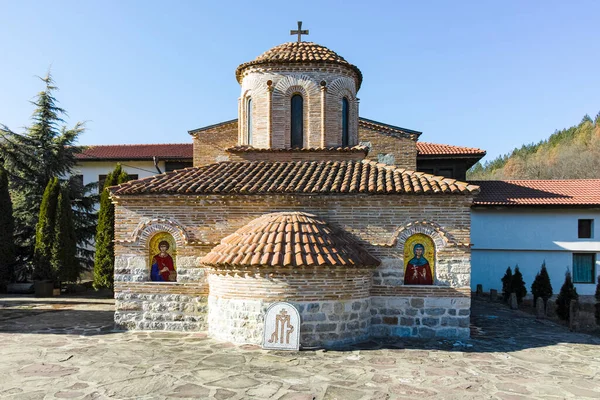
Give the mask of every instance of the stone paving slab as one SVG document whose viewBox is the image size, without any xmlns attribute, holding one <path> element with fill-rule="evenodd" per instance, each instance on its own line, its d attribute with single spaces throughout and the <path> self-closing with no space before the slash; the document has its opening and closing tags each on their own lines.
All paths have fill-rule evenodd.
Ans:
<svg viewBox="0 0 600 400">
<path fill-rule="evenodd" d="M 502 305 L 473 301 L 472 339 L 463 342 L 406 340 L 390 343 L 369 342 L 337 351 L 302 351 L 298 352 L 266 351 L 252 345 L 234 345 L 209 339 L 204 333 L 124 332 L 112 330 L 113 300 L 63 299 L 14 300 L 0 297 L 0 398 L 5 399 L 273 399 L 289 400 L 328 399 L 352 400 L 381 399 L 569 399 L 600 398 L 600 338 L 570 332 L 564 327 L 510 310 Z"/>
</svg>

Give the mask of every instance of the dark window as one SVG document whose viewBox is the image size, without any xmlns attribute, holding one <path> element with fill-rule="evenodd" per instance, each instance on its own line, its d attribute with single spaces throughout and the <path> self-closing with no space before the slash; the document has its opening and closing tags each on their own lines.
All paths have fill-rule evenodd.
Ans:
<svg viewBox="0 0 600 400">
<path fill-rule="evenodd" d="M 344 97 L 342 101 L 342 146 L 346 148 L 349 144 L 349 104 L 347 98 Z"/>
<path fill-rule="evenodd" d="M 592 238 L 592 219 L 579 219 L 578 222 L 578 238 Z"/>
<path fill-rule="evenodd" d="M 252 144 L 252 100 L 250 97 L 247 102 L 247 144 L 250 145 Z"/>
<path fill-rule="evenodd" d="M 104 187 L 104 185 L 107 175 L 99 175 L 98 182 L 98 192 L 101 193 Z"/>
<path fill-rule="evenodd" d="M 595 254 L 591 253 L 573 253 L 573 283 L 595 283 Z"/>
<path fill-rule="evenodd" d="M 165 163 L 165 172 L 169 172 L 186 168 L 191 167 L 193 166 L 193 162 L 172 162 L 168 161 L 166 162 Z"/>
<path fill-rule="evenodd" d="M 98 184 L 98 192 L 101 193 L 102 193 L 107 175 L 99 175 Z M 133 180 L 137 180 L 138 178 L 138 174 L 128 174 L 128 181 Z"/>
<path fill-rule="evenodd" d="M 454 172 L 452 168 L 440 168 L 438 171 L 438 175 L 447 178 L 453 178 Z"/>
<path fill-rule="evenodd" d="M 418 171 L 421 172 L 429 174 L 434 174 L 434 169 L 432 168 L 422 168 Z"/>
<path fill-rule="evenodd" d="M 291 103 L 291 144 L 292 148 L 303 148 L 303 97 L 297 94 L 292 96 Z"/>
</svg>

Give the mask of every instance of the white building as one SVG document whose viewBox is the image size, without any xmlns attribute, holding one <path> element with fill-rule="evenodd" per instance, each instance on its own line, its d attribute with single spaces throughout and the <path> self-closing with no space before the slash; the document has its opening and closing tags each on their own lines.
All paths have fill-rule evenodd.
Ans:
<svg viewBox="0 0 600 400">
<path fill-rule="evenodd" d="M 89 146 L 84 152 L 77 155 L 78 162 L 76 170 L 83 184 L 88 184 L 94 182 L 100 182 L 100 187 L 102 187 L 107 174 L 115 168 L 117 163 L 121 164 L 124 171 L 129 175 L 130 179 L 139 179 L 155 175 L 163 172 L 167 172 L 192 166 L 193 148 L 191 143 L 187 144 L 147 144 L 125 145 L 99 145 Z"/>
<path fill-rule="evenodd" d="M 593 295 L 600 269 L 600 180 L 521 180 L 517 181 L 484 181 L 470 182 L 481 186 L 481 194 L 476 197 L 471 214 L 472 270 L 472 291 L 481 283 L 485 292 L 494 289 L 502 290 L 501 279 L 509 265 L 513 269 L 518 264 L 530 295 L 532 283 L 544 260 L 548 271 L 555 295 L 560 291 L 567 269 L 571 273 L 579 295 Z"/>
</svg>

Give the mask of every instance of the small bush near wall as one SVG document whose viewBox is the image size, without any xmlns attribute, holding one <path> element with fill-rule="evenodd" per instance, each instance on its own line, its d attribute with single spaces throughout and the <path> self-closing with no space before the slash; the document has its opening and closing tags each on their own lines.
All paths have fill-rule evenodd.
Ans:
<svg viewBox="0 0 600 400">
<path fill-rule="evenodd" d="M 559 318 L 568 322 L 569 318 L 569 311 L 571 300 L 578 300 L 579 296 L 578 297 L 577 291 L 572 282 L 571 274 L 568 270 L 565 275 L 565 281 L 561 289 L 556 301 L 556 312 Z"/>
<path fill-rule="evenodd" d="M 503 302 L 508 302 L 509 297 L 510 299 L 510 295 L 512 292 L 512 286 L 513 276 L 512 271 L 510 267 L 508 267 L 505 274 L 501 280 L 502 282 Z"/>
<path fill-rule="evenodd" d="M 538 298 L 542 298 L 544 302 L 544 306 L 546 309 L 548 300 L 553 294 L 553 290 L 548 272 L 547 271 L 545 261 L 544 261 L 541 267 L 541 271 L 537 273 L 534 281 L 531 287 L 532 294 L 534 299 L 533 303 L 535 307 Z"/>
<path fill-rule="evenodd" d="M 596 324 L 600 326 L 600 274 L 597 278 L 597 284 L 595 294 L 596 303 L 595 306 L 595 318 Z"/>
<path fill-rule="evenodd" d="M 516 294 L 518 304 L 522 303 L 524 297 L 526 296 L 527 292 L 524 280 L 519 268 L 518 265 L 515 267 L 515 271 L 512 277 L 511 287 L 512 291 Z"/>
</svg>

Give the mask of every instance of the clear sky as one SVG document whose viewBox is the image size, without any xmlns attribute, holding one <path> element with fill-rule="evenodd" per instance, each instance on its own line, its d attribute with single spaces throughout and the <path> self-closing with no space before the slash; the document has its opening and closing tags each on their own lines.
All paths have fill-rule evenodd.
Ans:
<svg viewBox="0 0 600 400">
<path fill-rule="evenodd" d="M 577 124 L 586 113 L 593 118 L 600 109 L 600 1 L 326 1 L 152 1 L 146 0 L 56 1 L 0 0 L 0 55 L 0 122 L 17 131 L 30 123 L 31 100 L 43 85 L 34 76 L 44 75 L 50 66 L 59 90 L 57 98 L 70 115 L 66 122 L 87 121 L 87 130 L 81 138 L 80 144 L 159 143 L 179 143 L 192 142 L 186 131 L 237 117 L 237 99 L 241 93 L 234 74 L 235 68 L 276 45 L 296 39 L 288 34 L 300 19 L 311 33 L 306 39 L 329 47 L 362 70 L 365 79 L 359 92 L 361 116 L 423 132 L 422 141 L 477 147 L 487 150 L 490 159 L 524 143 L 540 141 L 558 129 Z"/>
</svg>

